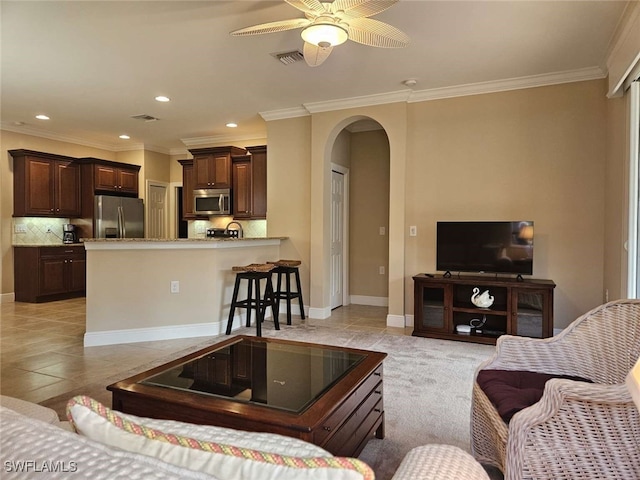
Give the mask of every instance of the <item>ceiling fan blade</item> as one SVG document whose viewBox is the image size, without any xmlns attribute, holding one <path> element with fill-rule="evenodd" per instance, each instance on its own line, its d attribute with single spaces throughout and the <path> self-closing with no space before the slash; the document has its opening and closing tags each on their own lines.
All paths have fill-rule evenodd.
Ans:
<svg viewBox="0 0 640 480">
<path fill-rule="evenodd" d="M 308 18 L 298 18 L 296 19 L 292 19 L 272 22 L 246 27 L 230 32 L 231 36 L 246 36 L 280 32 L 308 26 L 311 22 Z"/>
<path fill-rule="evenodd" d="M 319 0 L 285 0 L 285 2 L 299 10 L 305 13 L 309 13 L 316 16 L 325 12 L 325 8 Z"/>
<path fill-rule="evenodd" d="M 360 17 L 369 17 L 386 10 L 398 2 L 398 0 L 335 0 L 331 5 L 331 12 L 336 13 L 343 10 L 345 17 L 355 18 Z"/>
<path fill-rule="evenodd" d="M 320 47 L 307 42 L 306 41 L 304 45 L 303 52 L 304 58 L 307 64 L 312 67 L 318 66 L 324 62 L 328 57 L 332 51 L 333 47 L 332 46 L 326 47 Z"/>
<path fill-rule="evenodd" d="M 367 18 L 352 19 L 348 21 L 348 35 L 349 39 L 361 44 L 377 47 L 386 48 L 399 48 L 407 46 L 410 42 L 409 37 L 403 32 L 397 28 L 383 22 Z"/>
</svg>

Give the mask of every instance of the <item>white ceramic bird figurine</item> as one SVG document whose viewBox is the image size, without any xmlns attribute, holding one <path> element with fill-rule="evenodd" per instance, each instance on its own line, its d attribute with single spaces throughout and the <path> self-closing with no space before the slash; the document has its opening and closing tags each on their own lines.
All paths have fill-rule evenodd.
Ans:
<svg viewBox="0 0 640 480">
<path fill-rule="evenodd" d="M 480 291 L 478 287 L 473 287 L 473 294 L 471 297 L 471 302 L 476 306 L 480 308 L 490 308 L 494 301 L 494 297 L 490 295 L 488 290 L 486 290 L 480 295 L 478 295 Z"/>
</svg>

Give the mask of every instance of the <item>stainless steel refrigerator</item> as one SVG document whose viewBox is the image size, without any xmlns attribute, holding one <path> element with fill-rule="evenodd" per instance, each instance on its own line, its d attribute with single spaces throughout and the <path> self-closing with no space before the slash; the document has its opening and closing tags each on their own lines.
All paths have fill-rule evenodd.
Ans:
<svg viewBox="0 0 640 480">
<path fill-rule="evenodd" d="M 138 198 L 123 197 L 103 195 L 96 195 L 95 200 L 95 238 L 144 238 L 144 213 L 143 200 Z"/>
</svg>

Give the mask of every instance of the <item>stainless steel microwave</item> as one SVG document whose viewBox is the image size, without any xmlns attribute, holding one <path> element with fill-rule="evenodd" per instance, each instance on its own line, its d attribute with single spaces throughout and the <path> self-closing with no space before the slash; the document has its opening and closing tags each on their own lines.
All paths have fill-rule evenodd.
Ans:
<svg viewBox="0 0 640 480">
<path fill-rule="evenodd" d="M 231 215 L 231 208 L 230 189 L 198 189 L 194 191 L 194 213 L 200 215 Z"/>
</svg>

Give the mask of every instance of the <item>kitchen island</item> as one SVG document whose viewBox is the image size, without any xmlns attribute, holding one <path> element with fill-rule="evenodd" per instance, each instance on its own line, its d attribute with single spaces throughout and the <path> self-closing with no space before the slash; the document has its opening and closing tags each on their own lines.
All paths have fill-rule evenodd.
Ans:
<svg viewBox="0 0 640 480">
<path fill-rule="evenodd" d="M 86 239 L 84 243 L 86 251 L 86 331 L 83 345 L 91 346 L 217 335 L 225 331 L 235 277 L 232 266 L 279 260 L 281 243 L 288 237 L 268 237 L 236 239 Z M 242 316 L 236 315 L 234 328 L 244 324 L 244 309 Z"/>
</svg>

